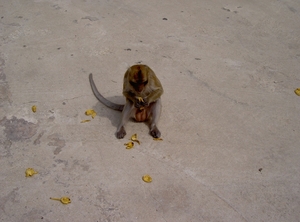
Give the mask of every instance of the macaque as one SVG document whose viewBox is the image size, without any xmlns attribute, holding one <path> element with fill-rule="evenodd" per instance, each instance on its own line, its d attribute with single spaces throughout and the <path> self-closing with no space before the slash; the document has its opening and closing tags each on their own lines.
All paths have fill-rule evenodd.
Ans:
<svg viewBox="0 0 300 222">
<path fill-rule="evenodd" d="M 126 98 L 126 103 L 123 105 L 116 104 L 108 100 L 101 95 L 98 91 L 93 80 L 92 74 L 89 75 L 89 78 L 92 90 L 97 99 L 102 103 L 108 107 L 115 110 L 122 111 L 122 115 L 120 123 L 117 128 L 116 137 L 119 139 L 123 138 L 126 134 L 125 128 L 125 124 L 129 121 L 130 118 L 134 118 L 138 122 L 149 121 L 149 125 L 151 137 L 158 138 L 162 135 L 161 134 L 157 127 L 157 125 L 160 115 L 162 106 L 160 97 L 163 93 L 163 89 L 161 84 L 159 80 L 156 76 L 152 69 L 151 69 L 146 65 L 142 65 L 140 64 L 131 66 L 126 72 L 124 76 L 123 85 L 123 94 Z"/>
</svg>

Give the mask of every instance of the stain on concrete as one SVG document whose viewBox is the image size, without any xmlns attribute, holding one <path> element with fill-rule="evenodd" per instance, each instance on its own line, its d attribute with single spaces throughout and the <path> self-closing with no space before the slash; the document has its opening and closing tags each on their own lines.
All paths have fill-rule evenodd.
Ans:
<svg viewBox="0 0 300 222">
<path fill-rule="evenodd" d="M 84 163 L 80 163 L 80 161 L 78 160 L 74 160 L 73 163 L 73 168 L 75 168 L 77 166 L 81 167 L 83 171 L 88 171 L 90 167 L 89 165 Z"/>
<path fill-rule="evenodd" d="M 7 101 L 8 103 L 9 101 L 9 105 L 11 102 L 11 93 L 9 89 L 9 87 L 7 83 L 0 83 L 0 107 L 3 107 Z"/>
<path fill-rule="evenodd" d="M 95 21 L 99 20 L 97 17 L 87 16 L 81 18 L 84 19 L 88 19 L 90 21 Z"/>
<path fill-rule="evenodd" d="M 45 131 L 43 131 L 38 135 L 37 139 L 34 140 L 33 144 L 36 145 L 40 144 L 40 140 L 43 135 L 44 135 Z"/>
<path fill-rule="evenodd" d="M 0 156 L 3 157 L 8 157 L 12 156 L 11 153 L 11 148 L 12 142 L 10 140 L 6 140 L 4 141 L 0 141 L 0 147 L 3 147 L 0 150 Z"/>
<path fill-rule="evenodd" d="M 188 194 L 184 187 L 177 186 L 173 185 L 170 185 L 164 189 L 152 194 L 153 198 L 157 201 L 158 205 L 157 206 L 157 210 L 163 212 L 164 214 L 174 210 L 179 213 L 182 212 L 182 213 L 186 212 L 186 211 L 189 206 L 188 198 Z"/>
<path fill-rule="evenodd" d="M 269 92 L 273 92 L 282 90 L 289 87 L 287 83 L 289 79 L 287 75 L 281 72 L 280 72 L 274 68 L 267 66 L 261 66 L 263 67 L 258 67 L 258 68 L 255 74 L 253 74 L 249 75 L 250 79 L 250 82 L 252 86 L 261 88 L 261 89 Z"/>
<path fill-rule="evenodd" d="M 8 26 L 22 26 L 18 23 L 9 23 Z"/>
<path fill-rule="evenodd" d="M 53 8 L 57 10 L 61 9 L 61 7 L 57 4 L 51 6 L 53 7 Z"/>
<path fill-rule="evenodd" d="M 34 136 L 37 132 L 38 125 L 31 122 L 29 122 L 21 118 L 22 119 L 19 119 L 14 116 L 13 115 L 12 119 L 8 119 L 5 117 L 0 121 L 0 125 L 5 127 L 4 131 L 6 135 L 6 138 L 12 141 L 22 141 L 30 138 Z"/>
<path fill-rule="evenodd" d="M 18 198 L 18 192 L 16 192 L 20 189 L 18 188 L 16 188 L 11 191 L 11 192 L 4 196 L 0 197 L 0 213 L 5 215 L 6 213 L 5 209 L 9 202 L 15 203 L 19 203 L 17 196 Z"/>
<path fill-rule="evenodd" d="M 298 12 L 297 11 L 294 7 L 288 6 L 287 6 L 290 11 L 294 13 Z"/>
<path fill-rule="evenodd" d="M 54 116 L 50 116 L 48 119 L 48 122 L 52 122 L 56 119 L 55 118 Z"/>
<path fill-rule="evenodd" d="M 10 92 L 8 83 L 6 81 L 6 74 L 4 72 L 5 61 L 4 59 L 0 57 L 0 107 L 3 107 L 6 103 L 7 102 L 11 103 L 11 92 Z"/>
<path fill-rule="evenodd" d="M 215 89 L 208 84 L 207 82 L 203 81 L 197 76 L 195 75 L 193 71 L 189 70 L 186 70 L 185 74 L 186 72 L 190 78 L 191 77 L 193 80 L 198 82 L 201 86 L 205 87 L 213 93 L 217 95 L 227 99 L 235 103 L 236 104 L 242 105 L 244 106 L 248 106 L 248 103 L 242 102 L 237 100 L 233 98 L 232 98 L 219 90 Z M 181 71 L 180 73 L 182 73 Z"/>
<path fill-rule="evenodd" d="M 3 67 L 5 63 L 5 60 L 4 59 L 0 57 L 0 67 Z"/>
<path fill-rule="evenodd" d="M 86 164 L 85 161 L 81 160 L 73 160 L 73 161 L 69 166 L 69 162 L 66 160 L 58 159 L 54 162 L 57 163 L 52 165 L 54 167 L 58 166 L 55 164 L 61 165 L 65 165 L 64 166 L 63 170 L 66 171 L 72 172 L 73 171 L 80 172 L 84 171 L 88 171 L 90 169 L 90 165 Z"/>
<path fill-rule="evenodd" d="M 27 222 L 38 221 L 48 222 L 49 220 L 45 219 L 43 215 L 47 215 L 46 214 L 45 210 L 35 209 L 34 209 L 30 210 L 31 211 L 25 213 L 24 215 L 23 213 L 22 220 L 23 222 Z"/>
<path fill-rule="evenodd" d="M 69 179 L 66 180 L 65 176 L 59 175 L 61 174 L 56 174 L 56 175 L 52 180 L 57 184 L 61 185 L 66 188 L 70 187 L 70 183 L 67 183 L 71 180 Z"/>
<path fill-rule="evenodd" d="M 97 203 L 96 205 L 99 209 L 101 213 L 101 215 L 103 215 L 105 219 L 105 221 L 119 221 L 120 217 L 121 219 L 122 217 L 117 206 L 111 201 L 108 200 L 110 195 L 101 188 L 99 188 L 98 191 L 96 198 L 97 199 Z"/>
<path fill-rule="evenodd" d="M 4 69 L 5 61 L 4 59 L 0 57 L 0 81 L 5 81 L 6 80 L 6 76 L 3 70 Z"/>
<path fill-rule="evenodd" d="M 5 81 L 6 80 L 6 76 L 2 69 L 0 68 L 0 81 Z M 0 66 L 1 67 L 1 66 Z"/>
<path fill-rule="evenodd" d="M 54 146 L 57 148 L 54 151 L 54 155 L 55 155 L 59 154 L 62 150 L 62 149 L 65 145 L 66 144 L 64 139 L 62 139 L 60 135 L 58 133 L 54 133 L 54 134 L 48 136 L 47 138 L 53 141 L 51 142 L 50 143 L 49 141 L 48 146 Z"/>
<path fill-rule="evenodd" d="M 69 161 L 65 160 L 58 159 L 54 161 L 58 164 L 63 164 L 65 168 L 68 166 L 68 162 Z"/>
</svg>

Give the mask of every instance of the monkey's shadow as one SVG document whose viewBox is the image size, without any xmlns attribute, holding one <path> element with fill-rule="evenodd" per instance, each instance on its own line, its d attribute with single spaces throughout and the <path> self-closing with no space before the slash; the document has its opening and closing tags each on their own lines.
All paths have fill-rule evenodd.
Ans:
<svg viewBox="0 0 300 222">
<path fill-rule="evenodd" d="M 112 125 L 116 127 L 118 126 L 121 118 L 121 111 L 117 111 L 110 108 L 106 106 L 99 101 L 93 106 L 93 108 L 96 112 L 98 117 L 103 118 L 101 117 L 107 118 L 110 120 Z M 113 97 L 106 97 L 108 100 L 117 104 L 125 104 L 125 98 L 122 96 L 115 96 Z"/>
<path fill-rule="evenodd" d="M 106 106 L 99 101 L 93 106 L 93 108 L 96 112 L 98 117 L 103 118 L 101 117 L 107 118 L 110 120 L 112 125 L 116 128 L 117 128 L 119 124 L 121 119 L 122 113 L 121 111 L 117 111 L 110 108 Z M 116 96 L 112 97 L 107 97 L 105 98 L 114 103 L 122 105 L 125 104 L 125 98 L 122 96 Z M 149 123 L 148 121 L 142 122 L 149 127 Z M 128 120 L 130 121 L 133 122 L 137 122 L 133 119 Z"/>
</svg>

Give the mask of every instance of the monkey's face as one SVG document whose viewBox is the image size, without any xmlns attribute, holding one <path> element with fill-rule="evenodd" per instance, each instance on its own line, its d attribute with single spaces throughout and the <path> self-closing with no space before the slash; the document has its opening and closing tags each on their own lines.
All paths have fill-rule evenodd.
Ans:
<svg viewBox="0 0 300 222">
<path fill-rule="evenodd" d="M 138 65 L 131 67 L 131 77 L 128 79 L 130 80 L 129 82 L 132 87 L 133 87 L 136 92 L 142 92 L 148 83 L 148 73 L 146 69 L 145 68 Z"/>
<path fill-rule="evenodd" d="M 135 91 L 141 93 L 144 89 L 148 82 L 147 79 L 146 81 L 140 82 L 136 82 L 130 81 L 131 86 L 133 87 Z"/>
</svg>

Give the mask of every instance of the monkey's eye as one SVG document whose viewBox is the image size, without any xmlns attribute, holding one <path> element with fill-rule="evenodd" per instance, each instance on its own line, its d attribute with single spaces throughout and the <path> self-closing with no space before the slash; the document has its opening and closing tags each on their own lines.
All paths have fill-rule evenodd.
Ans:
<svg viewBox="0 0 300 222">
<path fill-rule="evenodd" d="M 134 87 L 136 87 L 138 84 L 134 82 L 130 81 L 130 84 Z"/>
<path fill-rule="evenodd" d="M 139 83 L 130 81 L 130 84 L 135 88 L 139 86 L 144 85 L 145 86 L 148 82 L 148 80 L 144 81 L 146 82 Z"/>
</svg>

